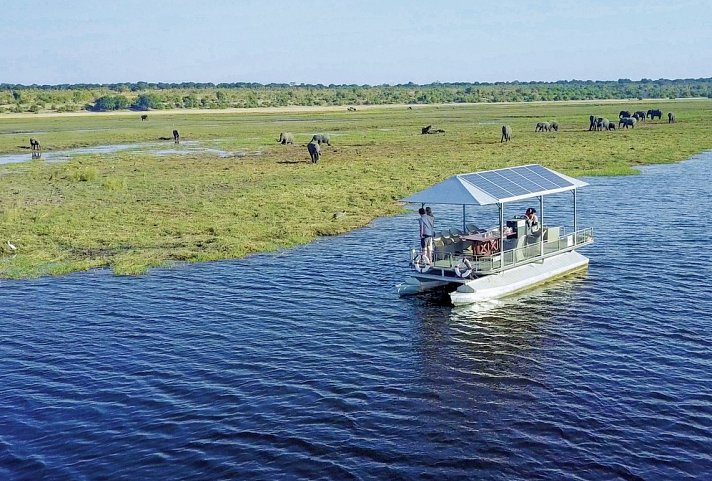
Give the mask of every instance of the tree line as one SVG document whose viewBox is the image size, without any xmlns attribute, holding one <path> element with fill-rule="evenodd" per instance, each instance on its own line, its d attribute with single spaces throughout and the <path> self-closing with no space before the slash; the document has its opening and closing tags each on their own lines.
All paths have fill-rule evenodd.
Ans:
<svg viewBox="0 0 712 481">
<path fill-rule="evenodd" d="M 76 111 L 80 110 L 105 111 L 129 109 L 138 110 L 186 108 L 211 109 L 260 107 L 362 105 L 517 102 L 583 100 L 712 97 L 712 78 L 643 80 L 637 81 L 622 79 L 615 81 L 568 80 L 554 82 L 434 83 L 421 85 L 412 83 L 389 85 L 354 85 L 227 83 L 147 83 L 34 85 L 0 84 L 0 112 Z"/>
</svg>

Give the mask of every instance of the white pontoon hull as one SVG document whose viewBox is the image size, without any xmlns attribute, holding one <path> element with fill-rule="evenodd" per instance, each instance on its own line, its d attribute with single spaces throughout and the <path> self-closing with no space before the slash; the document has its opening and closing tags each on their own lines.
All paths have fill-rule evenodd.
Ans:
<svg viewBox="0 0 712 481">
<path fill-rule="evenodd" d="M 449 282 L 435 281 L 423 280 L 419 280 L 413 277 L 407 277 L 403 283 L 396 285 L 397 292 L 400 296 L 413 295 L 425 292 L 449 284 Z"/>
<path fill-rule="evenodd" d="M 589 263 L 589 259 L 575 251 L 571 251 L 543 259 L 543 261 L 530 263 L 504 271 L 498 274 L 483 276 L 463 284 L 450 294 L 452 304 L 456 306 L 470 304 L 500 298 L 534 286 L 576 270 L 586 267 Z"/>
</svg>

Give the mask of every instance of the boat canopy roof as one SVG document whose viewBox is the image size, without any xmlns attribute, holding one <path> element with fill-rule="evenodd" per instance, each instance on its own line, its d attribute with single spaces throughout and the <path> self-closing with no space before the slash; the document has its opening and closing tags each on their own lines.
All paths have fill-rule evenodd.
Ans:
<svg viewBox="0 0 712 481">
<path fill-rule="evenodd" d="M 472 173 L 458 174 L 401 200 L 410 203 L 473 205 L 484 205 L 497 204 L 516 201 L 573 190 L 588 185 L 587 183 L 565 175 L 537 164 L 526 165 Z"/>
</svg>

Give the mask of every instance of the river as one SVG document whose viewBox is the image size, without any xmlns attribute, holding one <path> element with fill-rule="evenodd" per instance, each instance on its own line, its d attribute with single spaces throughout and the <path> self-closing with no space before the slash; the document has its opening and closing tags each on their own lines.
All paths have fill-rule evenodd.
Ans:
<svg viewBox="0 0 712 481">
<path fill-rule="evenodd" d="M 104 270 L 26 281 L 0 281 L 0 480 L 430 479 L 597 480 L 712 479 L 712 273 L 709 244 L 712 153 L 706 153 L 678 164 L 647 167 L 637 176 L 588 178 L 591 185 L 579 191 L 579 226 L 593 226 L 596 242 L 581 252 L 592 259 L 588 272 L 546 285 L 488 309 L 452 309 L 434 296 L 399 298 L 392 287 L 408 274 L 407 250 L 418 226 L 415 213 L 376 220 L 368 227 L 280 253 L 152 271 L 141 277 L 117 277 Z M 440 225 L 459 212 L 435 209 Z M 554 216 L 556 200 L 544 215 Z"/>
</svg>

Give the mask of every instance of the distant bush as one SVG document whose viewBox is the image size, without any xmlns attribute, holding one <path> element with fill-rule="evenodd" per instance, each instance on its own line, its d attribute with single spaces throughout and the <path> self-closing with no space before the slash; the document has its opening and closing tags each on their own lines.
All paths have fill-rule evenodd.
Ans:
<svg viewBox="0 0 712 481">
<path fill-rule="evenodd" d="M 125 109 L 129 107 L 129 101 L 124 97 L 120 95 L 114 96 L 104 96 L 97 99 L 94 103 L 92 110 L 99 111 L 112 111 L 116 110 Z"/>
</svg>

